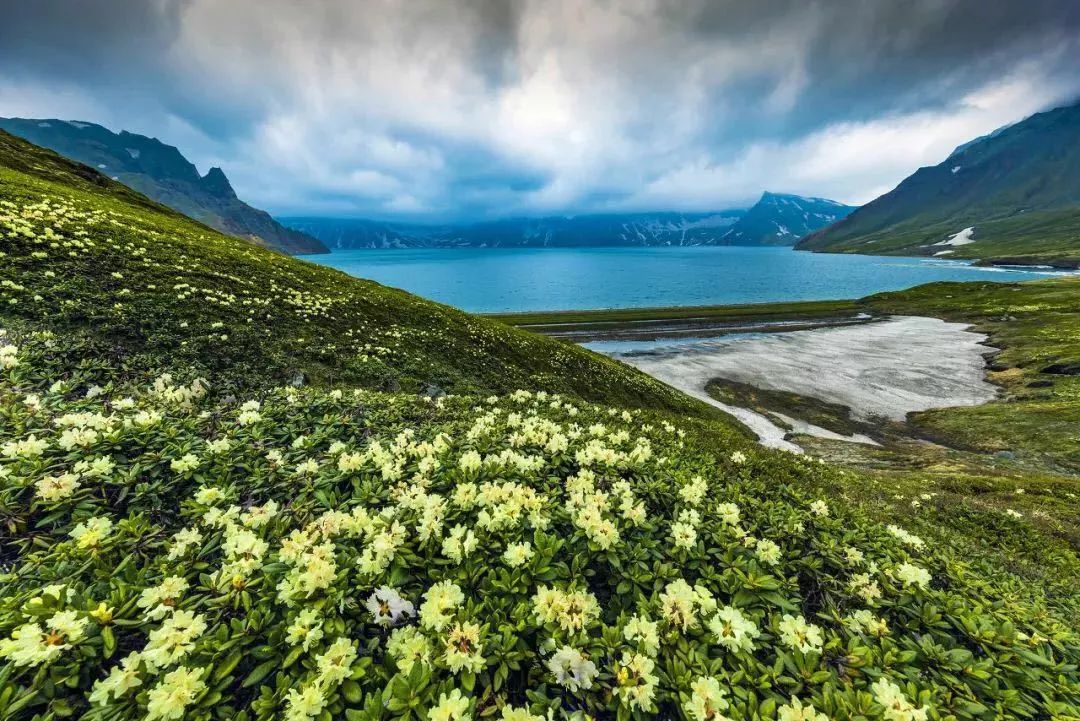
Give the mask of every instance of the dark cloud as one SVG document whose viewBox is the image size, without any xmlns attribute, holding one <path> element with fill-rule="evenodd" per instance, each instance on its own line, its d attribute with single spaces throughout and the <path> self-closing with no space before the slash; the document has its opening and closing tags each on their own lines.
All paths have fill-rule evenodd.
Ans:
<svg viewBox="0 0 1080 721">
<path fill-rule="evenodd" d="M 862 201 L 891 186 L 920 163 L 935 162 L 955 144 L 1080 93 L 1080 4 L 1072 0 L 911 0 L 901 3 L 848 0 L 488 0 L 449 2 L 445 0 L 86 0 L 35 0 L 6 6 L 0 30 L 0 114 L 77 117 L 160 137 L 177 145 L 201 166 L 223 165 L 241 194 L 276 211 L 394 216 L 479 216 L 649 207 L 706 208 L 748 202 L 764 188 Z"/>
</svg>

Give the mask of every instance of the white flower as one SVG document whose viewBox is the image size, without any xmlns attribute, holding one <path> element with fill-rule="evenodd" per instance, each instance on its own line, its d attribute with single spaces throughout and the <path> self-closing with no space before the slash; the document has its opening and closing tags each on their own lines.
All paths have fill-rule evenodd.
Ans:
<svg viewBox="0 0 1080 721">
<path fill-rule="evenodd" d="M 393 626 L 400 622 L 402 618 L 415 615 L 414 605 L 409 601 L 401 597 L 399 593 L 391 587 L 384 586 L 377 589 L 366 601 L 366 606 L 377 624 L 385 626 Z"/>
<path fill-rule="evenodd" d="M 588 690 L 598 674 L 598 670 L 593 662 L 585 658 L 581 652 L 571 646 L 563 646 L 556 651 L 547 662 L 548 669 L 553 673 L 556 683 L 571 691 Z"/>
</svg>

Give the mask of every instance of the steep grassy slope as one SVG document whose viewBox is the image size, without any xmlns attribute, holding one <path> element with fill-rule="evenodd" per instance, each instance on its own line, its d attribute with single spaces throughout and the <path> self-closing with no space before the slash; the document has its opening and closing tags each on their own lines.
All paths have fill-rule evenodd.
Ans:
<svg viewBox="0 0 1080 721">
<path fill-rule="evenodd" d="M 266 212 L 251 206 L 239 199 L 221 168 L 211 168 L 204 177 L 176 148 L 149 137 L 124 131 L 117 133 L 92 123 L 46 119 L 0 118 L 0 128 L 36 144 L 56 151 L 66 157 L 98 169 L 143 194 L 215 229 L 286 253 L 324 253 L 328 249 L 313 237 L 281 225 Z"/>
<path fill-rule="evenodd" d="M 528 387 L 651 407 L 692 407 L 684 398 L 648 378 L 596 354 L 461 313 L 396 290 L 272 253 L 220 234 L 152 203 L 92 170 L 0 132 L 0 208 L 5 256 L 0 267 L 0 318 L 78 336 L 121 369 L 151 369 L 174 363 L 215 375 L 219 384 L 268 386 L 303 379 L 307 382 L 340 382 L 385 389 L 502 392 Z"/>
<path fill-rule="evenodd" d="M 261 250 L 209 231 L 56 157 L 0 135 L 3 244 L 0 373 L 0 719 L 319 721 L 619 719 L 922 719 L 1069 718 L 1080 714 L 1076 597 L 1020 581 L 972 552 L 959 538 L 916 535 L 898 525 L 886 526 L 806 490 L 838 484 L 848 476 L 809 459 L 755 449 L 726 423 L 666 409 L 696 410 L 647 379 L 581 351 Z M 430 382 L 485 395 L 430 396 L 364 389 L 395 384 L 414 392 Z M 300 388 L 280 387 L 300 370 L 314 381 Z M 486 395 L 518 383 L 542 390 Z"/>
<path fill-rule="evenodd" d="M 919 169 L 895 189 L 863 207 L 841 221 L 802 239 L 795 247 L 805 250 L 883 254 L 943 255 L 952 258 L 976 258 L 1019 263 L 1048 262 L 1072 268 L 1080 264 L 1080 104 L 1041 113 L 960 148 L 937 166 Z M 975 228 L 967 244 L 948 243 L 949 239 L 967 228 Z"/>
</svg>

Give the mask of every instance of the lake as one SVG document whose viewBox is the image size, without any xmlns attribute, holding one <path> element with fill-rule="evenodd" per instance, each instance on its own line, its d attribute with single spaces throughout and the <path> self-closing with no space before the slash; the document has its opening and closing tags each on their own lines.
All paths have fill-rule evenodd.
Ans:
<svg viewBox="0 0 1080 721">
<path fill-rule="evenodd" d="M 953 260 L 808 253 L 785 248 L 709 247 L 644 248 L 460 249 L 409 249 L 337 251 L 324 255 L 303 256 L 307 260 L 398 288 L 472 312 L 500 312 L 730 304 L 855 298 L 882 291 L 897 290 L 925 283 L 946 280 L 1018 281 L 1054 275 L 1053 271 L 977 267 Z"/>
</svg>

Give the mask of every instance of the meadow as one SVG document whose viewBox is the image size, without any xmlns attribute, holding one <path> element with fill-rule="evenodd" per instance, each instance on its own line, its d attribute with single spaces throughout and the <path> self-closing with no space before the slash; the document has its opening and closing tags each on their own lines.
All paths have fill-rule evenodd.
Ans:
<svg viewBox="0 0 1080 721">
<path fill-rule="evenodd" d="M 872 480 L 852 468 L 758 448 L 737 424 L 639 373 L 585 350 L 250 246 L 167 211 L 84 167 L 0 133 L 0 615 L 0 717 L 7 719 L 428 719 L 432 721 L 660 718 L 769 720 L 1067 718 L 1080 715 L 1077 597 L 1055 579 L 1018 573 L 994 554 L 972 554 L 967 528 L 905 517 L 885 520 L 839 491 Z M 1043 532 L 1003 513 L 1000 526 L 1031 540 Z M 1003 331 L 1017 359 L 1039 353 Z"/>
</svg>

